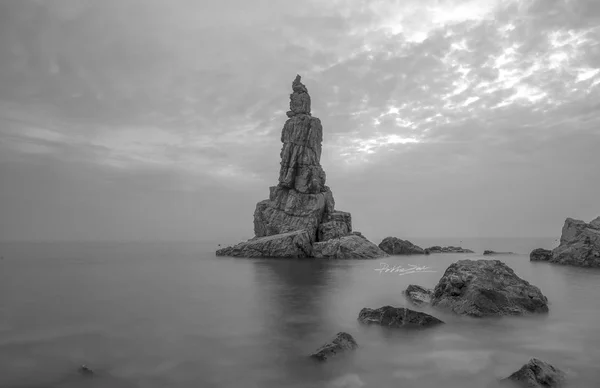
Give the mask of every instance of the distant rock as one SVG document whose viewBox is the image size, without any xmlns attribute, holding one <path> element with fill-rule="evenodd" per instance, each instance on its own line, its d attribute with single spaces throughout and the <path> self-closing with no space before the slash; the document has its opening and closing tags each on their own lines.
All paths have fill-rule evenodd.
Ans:
<svg viewBox="0 0 600 388">
<path fill-rule="evenodd" d="M 93 376 L 95 373 L 92 369 L 85 365 L 81 365 L 78 369 L 78 372 L 83 375 L 89 376 Z"/>
<path fill-rule="evenodd" d="M 559 264 L 586 267 L 600 267 L 600 216 L 587 224 L 583 221 L 567 218 L 564 224 L 560 241 L 560 245 L 552 251 L 552 256 L 550 262 Z"/>
<path fill-rule="evenodd" d="M 312 257 L 312 245 L 308 233 L 304 230 L 300 230 L 287 233 L 262 237 L 254 238 L 245 242 L 242 242 L 234 246 L 221 249 L 216 252 L 216 256 L 225 256 L 255 258 L 303 258 Z"/>
<path fill-rule="evenodd" d="M 350 351 L 352 351 L 358 348 L 358 345 L 354 338 L 349 334 L 344 332 L 339 332 L 333 340 L 320 347 L 317 351 L 310 356 L 310 357 L 319 361 L 325 361 L 330 358 L 337 355 Z"/>
<path fill-rule="evenodd" d="M 382 242 L 378 245 L 381 250 L 391 255 L 404 255 L 421 254 L 425 254 L 425 250 L 407 240 L 402 240 L 398 238 L 394 237 L 387 237 L 382 240 Z"/>
<path fill-rule="evenodd" d="M 437 246 L 431 246 L 433 247 L 426 248 L 425 251 L 426 254 L 433 253 L 475 253 L 472 250 L 460 247 L 449 246 L 445 247 Z"/>
<path fill-rule="evenodd" d="M 490 250 L 484 250 L 483 255 L 513 255 L 516 253 L 512 252 L 497 252 Z"/>
<path fill-rule="evenodd" d="M 313 256 L 318 259 L 368 259 L 379 258 L 388 256 L 385 252 L 361 235 L 351 234 L 349 235 L 321 242 L 317 242 L 313 244 Z"/>
<path fill-rule="evenodd" d="M 430 327 L 444 323 L 444 322 L 428 314 L 404 308 L 400 308 L 389 306 L 385 306 L 377 309 L 364 308 L 360 311 L 358 321 L 364 324 L 375 324 L 388 327 L 397 328 L 401 327 L 410 328 L 425 328 Z"/>
<path fill-rule="evenodd" d="M 417 306 L 430 305 L 431 303 L 431 299 L 433 294 L 433 290 L 429 289 L 416 285 L 409 285 L 405 291 L 403 292 L 407 299 L 413 304 Z"/>
<path fill-rule="evenodd" d="M 549 261 L 552 257 L 552 252 L 553 251 L 540 248 L 538 248 L 533 250 L 530 254 L 530 261 Z"/>
<path fill-rule="evenodd" d="M 365 239 L 357 239 L 352 230 L 352 222 L 350 213 L 335 210 L 335 203 L 332 191 L 326 184 L 326 175 L 320 163 L 322 149 L 323 129 L 320 120 L 311 114 L 311 99 L 306 86 L 301 82 L 301 78 L 298 74 L 292 84 L 288 116 L 281 133 L 282 148 L 278 184 L 270 188 L 268 199 L 258 202 L 254 212 L 254 239 L 216 251 L 218 256 L 261 257 L 278 257 L 282 258 L 303 257 L 313 257 L 313 250 L 319 257 L 334 258 L 375 258 L 382 257 L 381 252 L 374 244 Z"/>
<path fill-rule="evenodd" d="M 478 317 L 514 315 L 524 315 L 548 312 L 547 298 L 543 295 L 539 288 L 518 277 L 510 267 L 498 260 L 461 260 L 450 265 L 434 289 L 432 300 L 432 306 L 449 310 L 457 314 Z"/>
<path fill-rule="evenodd" d="M 530 388 L 560 388 L 565 386 L 566 378 L 566 373 L 545 362 L 535 358 L 533 358 L 520 369 L 501 381 L 505 385 L 511 385 L 515 387 Z"/>
</svg>

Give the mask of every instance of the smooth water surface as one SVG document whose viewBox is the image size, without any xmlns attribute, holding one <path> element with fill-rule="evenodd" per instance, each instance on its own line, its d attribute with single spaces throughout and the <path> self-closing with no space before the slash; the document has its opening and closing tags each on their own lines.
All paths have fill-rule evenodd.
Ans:
<svg viewBox="0 0 600 388">
<path fill-rule="evenodd" d="M 472 319 L 433 313 L 448 324 L 420 333 L 361 326 L 356 319 L 362 307 L 408 306 L 401 292 L 411 283 L 433 288 L 449 264 L 463 258 L 482 258 L 481 254 L 442 254 L 426 256 L 394 257 L 371 261 L 262 260 L 214 257 L 215 244 L 171 243 L 2 243 L 0 251 L 0 337 L 0 388 L 134 387 L 404 387 L 484 387 L 518 369 L 532 357 L 543 359 L 569 372 L 575 388 L 597 387 L 600 371 L 600 271 L 530 262 L 527 254 L 490 257 L 505 261 L 517 274 L 540 288 L 550 301 L 550 314 L 534 318 Z M 319 365 L 306 357 L 341 330 L 351 333 L 360 345 L 355 353 Z M 434 272 L 403 275 L 377 272 L 381 261 L 391 265 L 428 265 Z M 75 369 L 85 363 L 99 372 L 95 378 L 78 377 Z M 487 249 L 516 251 L 507 241 L 479 243 Z M 524 248 L 552 247 L 553 240 L 521 242 Z M 412 241 L 426 246 L 436 242 Z M 439 241 L 438 245 L 460 245 Z"/>
</svg>

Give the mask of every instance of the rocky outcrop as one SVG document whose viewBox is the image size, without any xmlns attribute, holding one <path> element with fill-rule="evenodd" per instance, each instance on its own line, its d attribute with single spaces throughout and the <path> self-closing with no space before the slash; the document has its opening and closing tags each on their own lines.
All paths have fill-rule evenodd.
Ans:
<svg viewBox="0 0 600 388">
<path fill-rule="evenodd" d="M 490 250 L 484 250 L 483 255 L 513 255 L 516 253 L 512 252 L 497 252 Z"/>
<path fill-rule="evenodd" d="M 425 251 L 426 254 L 433 253 L 475 253 L 472 250 L 460 247 L 448 246 L 449 247 L 433 246 L 432 247 L 426 248 Z"/>
<path fill-rule="evenodd" d="M 426 254 L 424 249 L 414 244 L 407 240 L 402 240 L 398 238 L 394 237 L 385 237 L 382 241 L 378 246 L 382 250 L 388 254 L 393 255 L 403 255 L 422 254 Z"/>
<path fill-rule="evenodd" d="M 385 257 L 388 255 L 380 249 L 374 244 L 361 235 L 351 234 L 349 235 L 321 242 L 317 242 L 313 244 L 313 257 L 320 259 L 369 259 Z"/>
<path fill-rule="evenodd" d="M 585 267 L 600 267 L 600 216 L 588 224 L 583 221 L 570 218 L 566 218 L 563 228 L 559 246 L 552 251 L 552 256 L 549 261 L 553 263 Z"/>
<path fill-rule="evenodd" d="M 531 388 L 559 388 L 565 386 L 566 378 L 566 373 L 545 362 L 535 358 L 532 358 L 529 362 L 508 377 L 501 380 L 502 385 L 509 385 L 514 387 Z"/>
<path fill-rule="evenodd" d="M 216 252 L 216 256 L 229 256 L 253 258 L 303 258 L 312 257 L 312 245 L 308 233 L 304 230 L 299 230 L 291 232 L 269 236 L 255 238 L 238 244 L 231 247 L 221 249 Z"/>
<path fill-rule="evenodd" d="M 431 298 L 433 294 L 433 290 L 429 289 L 416 285 L 409 285 L 405 291 L 403 292 L 407 299 L 413 304 L 417 306 L 422 306 L 431 304 Z"/>
<path fill-rule="evenodd" d="M 530 254 L 530 261 L 549 261 L 552 257 L 552 252 L 553 251 L 540 248 L 538 248 L 533 250 Z"/>
<path fill-rule="evenodd" d="M 377 258 L 387 255 L 366 239 L 353 233 L 350 213 L 335 210 L 335 201 L 331 190 L 326 184 L 326 175 L 320 164 L 323 135 L 323 129 L 319 119 L 311 115 L 311 99 L 306 86 L 301 83 L 301 78 L 298 74 L 292 84 L 292 93 L 290 97 L 290 110 L 286 113 L 288 117 L 281 134 L 282 148 L 278 185 L 270 187 L 269 198 L 258 203 L 254 213 L 254 239 L 217 251 L 217 255 L 248 257 L 307 257 L 330 258 Z"/>
<path fill-rule="evenodd" d="M 389 306 L 385 306 L 377 309 L 364 308 L 360 311 L 358 321 L 364 324 L 375 324 L 388 327 L 397 328 L 401 327 L 410 328 L 425 328 L 434 326 L 445 323 L 440 320 L 428 314 L 404 308 L 400 308 Z"/>
<path fill-rule="evenodd" d="M 457 314 L 478 317 L 514 315 L 524 315 L 548 312 L 547 298 L 543 295 L 539 288 L 518 277 L 510 267 L 498 260 L 461 260 L 450 265 L 434 289 L 432 300 L 432 306 L 449 310 Z"/>
<path fill-rule="evenodd" d="M 316 352 L 310 355 L 310 357 L 319 361 L 325 361 L 330 358 L 337 355 L 350 351 L 352 351 L 358 348 L 358 345 L 354 338 L 349 334 L 344 332 L 339 332 L 333 340 L 320 347 Z"/>
</svg>

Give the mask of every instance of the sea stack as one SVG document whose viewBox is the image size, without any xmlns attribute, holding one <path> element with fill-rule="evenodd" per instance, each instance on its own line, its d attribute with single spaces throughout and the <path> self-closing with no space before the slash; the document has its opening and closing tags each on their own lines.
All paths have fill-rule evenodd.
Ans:
<svg viewBox="0 0 600 388">
<path fill-rule="evenodd" d="M 231 247 L 220 249 L 215 253 L 219 256 L 257 257 L 294 257 L 343 258 L 375 258 L 387 255 L 376 246 L 358 233 L 353 233 L 350 213 L 335 210 L 335 203 L 332 192 L 326 184 L 326 175 L 320 164 L 323 134 L 321 122 L 318 118 L 311 115 L 311 99 L 306 86 L 301 82 L 301 78 L 298 74 L 292 84 L 292 93 L 290 97 L 290 110 L 286 113 L 288 117 L 281 134 L 282 148 L 280 155 L 281 161 L 278 184 L 270 188 L 269 199 L 258 202 L 254 214 L 254 238 Z"/>
</svg>

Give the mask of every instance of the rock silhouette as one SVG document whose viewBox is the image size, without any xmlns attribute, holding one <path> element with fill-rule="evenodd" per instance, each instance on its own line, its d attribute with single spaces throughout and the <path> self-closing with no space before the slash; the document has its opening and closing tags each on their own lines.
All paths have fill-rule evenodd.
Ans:
<svg viewBox="0 0 600 388">
<path fill-rule="evenodd" d="M 333 259 L 366 259 L 383 257 L 388 255 L 363 236 L 352 231 L 351 213 L 335 210 L 335 203 L 331 189 L 326 184 L 326 175 L 320 164 L 322 148 L 323 130 L 320 119 L 311 116 L 311 99 L 306 86 L 301 82 L 301 78 L 298 74 L 292 84 L 292 94 L 290 94 L 290 109 L 286 114 L 288 118 L 281 133 L 282 149 L 278 185 L 270 187 L 269 198 L 258 203 L 254 213 L 254 238 L 231 247 L 222 248 L 215 253 L 219 256 L 301 258 L 311 257 Z"/>
</svg>

